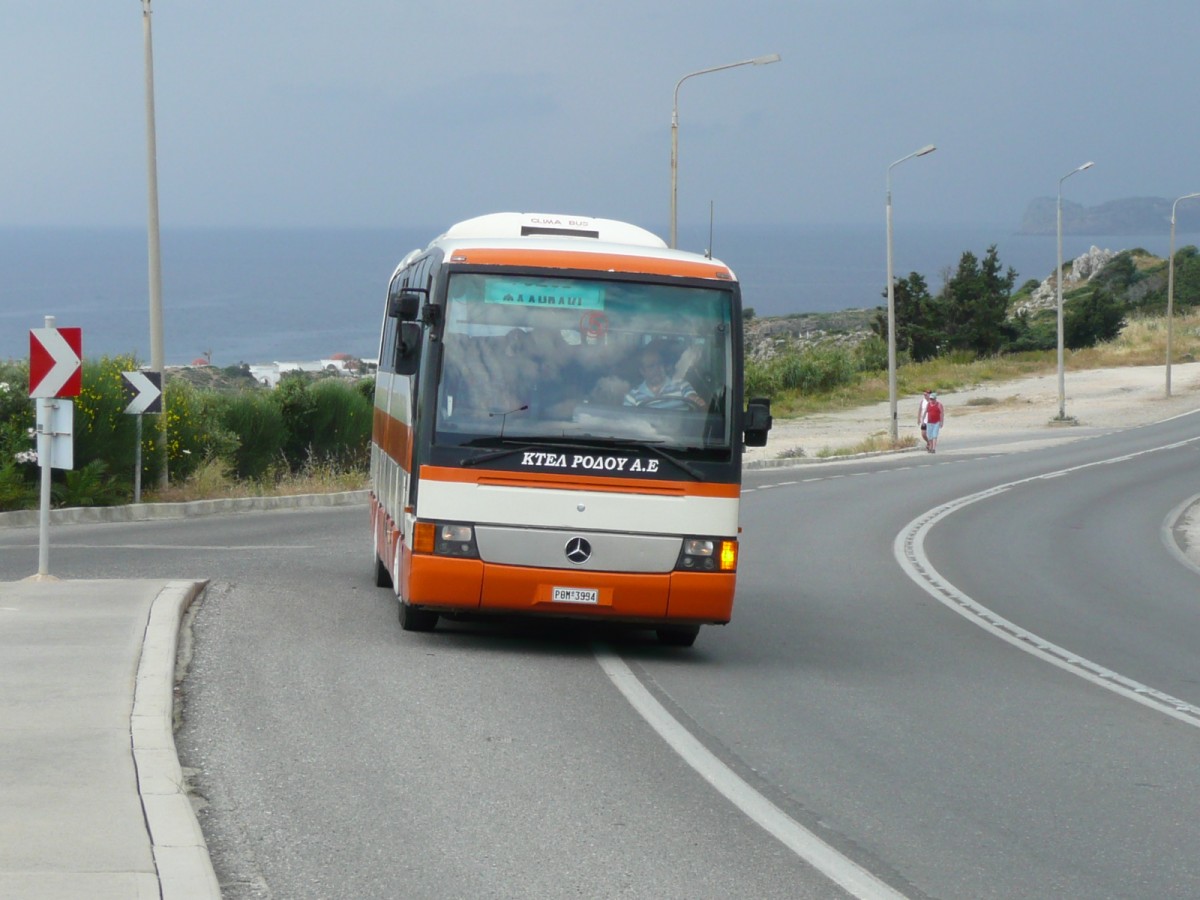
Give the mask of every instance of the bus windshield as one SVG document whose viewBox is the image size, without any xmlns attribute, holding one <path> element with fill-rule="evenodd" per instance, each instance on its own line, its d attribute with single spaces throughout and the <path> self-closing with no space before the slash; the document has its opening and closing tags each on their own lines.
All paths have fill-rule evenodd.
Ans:
<svg viewBox="0 0 1200 900">
<path fill-rule="evenodd" d="M 573 438 L 661 444 L 674 450 L 728 453 L 731 447 L 732 343 L 733 288 L 597 277 L 547 277 L 541 274 L 459 272 L 449 278 L 434 442 L 483 446 L 525 439 Z"/>
</svg>

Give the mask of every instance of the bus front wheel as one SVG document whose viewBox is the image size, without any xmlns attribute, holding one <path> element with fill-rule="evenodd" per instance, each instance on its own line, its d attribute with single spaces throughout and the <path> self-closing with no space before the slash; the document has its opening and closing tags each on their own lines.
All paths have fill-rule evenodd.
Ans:
<svg viewBox="0 0 1200 900">
<path fill-rule="evenodd" d="M 656 633 L 659 643 L 666 646 L 685 647 L 692 647 L 699 633 L 700 625 L 675 625 L 671 626 L 663 626 L 656 629 Z"/>
<path fill-rule="evenodd" d="M 438 613 L 416 608 L 400 599 L 399 606 L 399 619 L 401 627 L 404 631 L 425 632 L 434 630 L 438 619 Z"/>
</svg>

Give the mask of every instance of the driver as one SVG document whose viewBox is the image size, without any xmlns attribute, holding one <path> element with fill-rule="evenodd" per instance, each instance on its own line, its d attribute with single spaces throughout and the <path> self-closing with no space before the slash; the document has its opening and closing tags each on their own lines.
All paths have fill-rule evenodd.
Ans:
<svg viewBox="0 0 1200 900">
<path fill-rule="evenodd" d="M 648 347 L 641 353 L 641 372 L 644 380 L 625 395 L 624 404 L 628 406 L 642 406 L 654 408 L 677 409 L 703 409 L 706 404 L 688 381 L 677 378 L 669 378 L 660 352 L 655 347 Z"/>
</svg>

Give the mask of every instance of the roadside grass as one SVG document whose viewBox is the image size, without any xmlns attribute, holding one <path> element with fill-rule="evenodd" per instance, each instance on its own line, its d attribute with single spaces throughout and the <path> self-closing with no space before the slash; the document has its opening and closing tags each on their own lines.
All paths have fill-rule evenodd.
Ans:
<svg viewBox="0 0 1200 900">
<path fill-rule="evenodd" d="M 882 432 L 871 435 L 864 440 L 852 445 L 835 448 L 826 447 L 817 452 L 816 456 L 823 459 L 910 448 L 917 446 L 917 437 L 910 435 L 900 437 L 896 442 L 892 442 L 887 434 Z"/>
<path fill-rule="evenodd" d="M 332 463 L 309 462 L 299 472 L 293 473 L 282 469 L 268 473 L 264 478 L 255 480 L 236 479 L 228 462 L 209 458 L 181 483 L 171 485 L 163 490 L 152 489 L 143 491 L 143 501 L 148 502 L 183 502 L 213 499 L 290 496 L 320 493 L 332 493 L 366 489 L 368 485 L 367 473 L 359 469 L 351 469 Z"/>
</svg>

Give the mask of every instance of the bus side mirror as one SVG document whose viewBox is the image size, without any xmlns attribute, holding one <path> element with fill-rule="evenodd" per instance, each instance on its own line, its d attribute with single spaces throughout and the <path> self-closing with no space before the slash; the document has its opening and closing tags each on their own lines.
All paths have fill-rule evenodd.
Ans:
<svg viewBox="0 0 1200 900">
<path fill-rule="evenodd" d="M 766 446 L 768 433 L 772 426 L 772 417 L 770 411 L 770 398 L 753 398 L 748 401 L 744 421 L 744 442 L 746 446 L 757 447 Z"/>
<path fill-rule="evenodd" d="M 422 328 L 418 323 L 402 321 L 397 332 L 397 340 L 393 370 L 400 375 L 414 375 L 418 371 L 420 359 L 420 349 L 422 337 Z"/>
<path fill-rule="evenodd" d="M 420 311 L 421 298 L 420 294 L 408 291 L 389 297 L 388 316 L 404 322 L 411 322 L 416 320 Z"/>
</svg>

